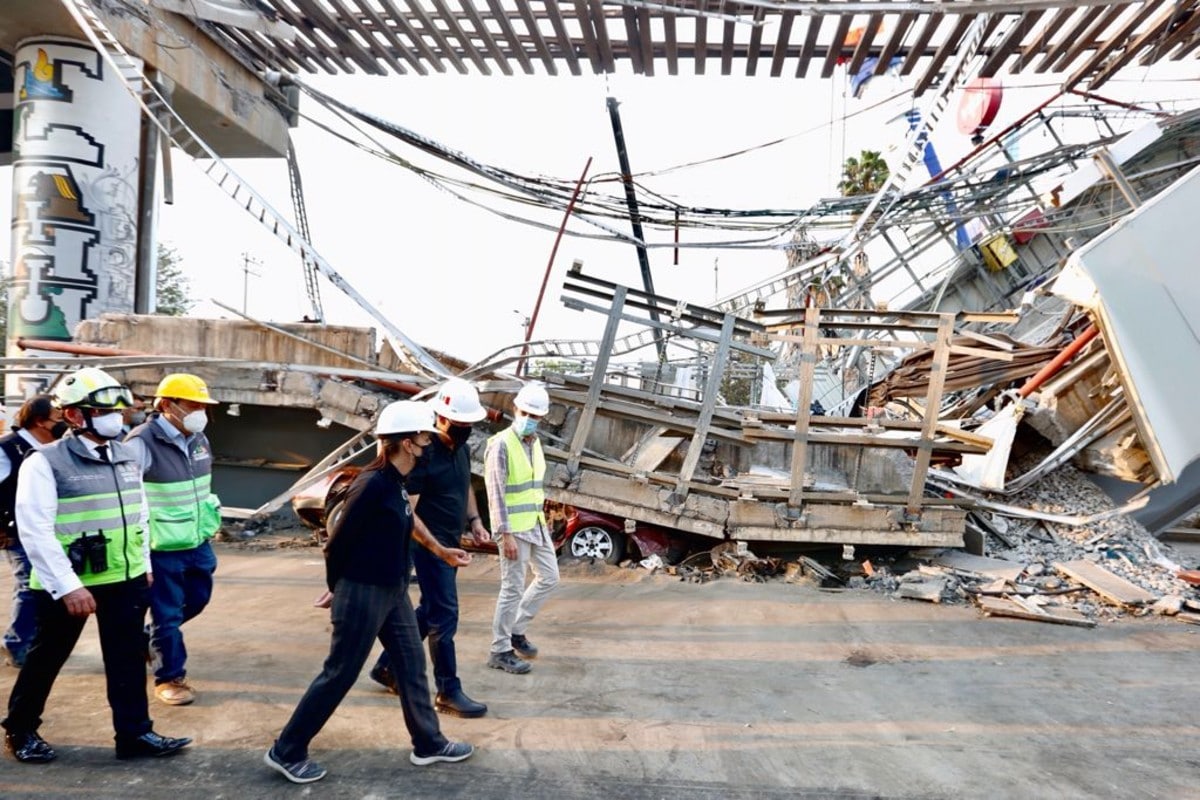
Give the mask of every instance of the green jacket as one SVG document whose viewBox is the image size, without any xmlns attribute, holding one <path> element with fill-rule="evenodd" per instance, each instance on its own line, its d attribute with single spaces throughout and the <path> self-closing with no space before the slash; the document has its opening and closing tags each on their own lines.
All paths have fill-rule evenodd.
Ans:
<svg viewBox="0 0 1200 800">
<path fill-rule="evenodd" d="M 155 416 L 132 431 L 128 438 L 139 438 L 150 452 L 153 461 L 143 477 L 150 514 L 150 544 L 153 551 L 175 551 L 193 549 L 207 542 L 220 528 L 220 505 L 218 497 L 211 492 L 212 453 L 210 444 L 202 432 L 183 439 L 187 453 L 163 429 Z"/>
</svg>

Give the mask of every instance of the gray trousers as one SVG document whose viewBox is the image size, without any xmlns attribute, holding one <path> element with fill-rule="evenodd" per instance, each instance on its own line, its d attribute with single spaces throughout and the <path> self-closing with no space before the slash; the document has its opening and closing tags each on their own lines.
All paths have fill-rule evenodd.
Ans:
<svg viewBox="0 0 1200 800">
<path fill-rule="evenodd" d="M 332 715 L 358 678 L 376 638 L 385 646 L 397 686 L 404 719 L 415 751 L 420 755 L 429 755 L 441 749 L 446 743 L 430 698 L 425 659 L 414 611 L 405 588 L 375 586 L 342 579 L 336 586 L 331 609 L 333 631 L 330 651 L 322 671 L 307 689 L 275 744 L 275 754 L 286 763 L 307 759 L 309 744 Z"/>
<path fill-rule="evenodd" d="M 500 555 L 501 575 L 501 585 L 493 622 L 493 639 L 490 652 L 496 654 L 512 650 L 511 636 L 515 634 L 523 635 L 552 590 L 557 586 L 559 579 L 557 558 L 552 544 L 548 542 L 535 545 L 517 538 L 517 559 L 510 560 Z M 535 579 L 525 588 L 526 567 L 531 567 Z"/>
</svg>

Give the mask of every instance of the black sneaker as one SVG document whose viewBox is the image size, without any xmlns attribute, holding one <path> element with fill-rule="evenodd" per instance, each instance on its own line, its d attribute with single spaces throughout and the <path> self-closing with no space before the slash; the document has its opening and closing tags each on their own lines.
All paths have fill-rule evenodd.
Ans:
<svg viewBox="0 0 1200 800">
<path fill-rule="evenodd" d="M 55 759 L 56 754 L 52 747 L 35 732 L 27 733 L 16 733 L 8 732 L 5 737 L 5 747 L 20 763 L 46 763 Z"/>
<path fill-rule="evenodd" d="M 448 741 L 438 752 L 425 756 L 418 755 L 415 750 L 410 753 L 410 761 L 415 765 L 422 766 L 440 762 L 460 762 L 470 757 L 475 750 L 469 743 Z"/>
<path fill-rule="evenodd" d="M 532 659 L 537 657 L 538 653 L 538 648 L 529 641 L 524 635 L 518 634 L 513 634 L 510 638 L 513 649 L 520 657 L 527 659 Z"/>
<path fill-rule="evenodd" d="M 385 661 L 384 663 L 378 663 L 369 671 L 369 677 L 388 691 L 394 694 L 398 694 L 394 676 L 392 674 L 388 665 Z"/>
<path fill-rule="evenodd" d="M 286 763 L 277 757 L 272 746 L 264 755 L 264 763 L 284 775 L 289 781 L 299 784 L 311 783 L 326 777 L 327 770 L 315 762 L 308 759 L 296 762 Z"/>
<path fill-rule="evenodd" d="M 512 650 L 499 653 L 492 653 L 487 663 L 490 668 L 499 669 L 514 674 L 524 674 L 529 672 L 532 668 L 531 664 L 518 658 Z"/>
</svg>

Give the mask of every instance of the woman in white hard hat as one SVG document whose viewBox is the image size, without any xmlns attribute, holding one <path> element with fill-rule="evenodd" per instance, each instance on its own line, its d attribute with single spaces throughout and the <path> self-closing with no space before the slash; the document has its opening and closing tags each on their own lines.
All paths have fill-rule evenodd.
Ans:
<svg viewBox="0 0 1200 800">
<path fill-rule="evenodd" d="M 407 592 L 412 538 L 453 566 L 469 565 L 471 557 L 461 549 L 446 547 L 413 526 L 413 516 L 403 479 L 415 466 L 436 431 L 433 411 L 425 402 L 401 401 L 388 405 L 381 413 L 375 431 L 378 442 L 377 456 L 354 480 L 326 546 L 326 578 L 333 596 L 331 614 L 333 633 L 330 652 L 320 675 L 312 682 L 277 740 L 264 756 L 265 763 L 295 783 L 310 783 L 325 777 L 326 769 L 308 759 L 308 746 L 356 681 L 377 637 L 384 645 L 392 665 L 405 721 L 414 746 L 409 759 L 414 765 L 462 761 L 474 753 L 471 744 L 449 741 L 441 732 L 430 698 L 424 657 L 416 618 Z"/>
</svg>

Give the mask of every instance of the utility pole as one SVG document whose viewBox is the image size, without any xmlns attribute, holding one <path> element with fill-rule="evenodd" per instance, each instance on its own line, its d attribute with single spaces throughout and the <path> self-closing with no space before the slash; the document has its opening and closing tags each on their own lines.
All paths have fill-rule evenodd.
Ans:
<svg viewBox="0 0 1200 800">
<path fill-rule="evenodd" d="M 649 315 L 654 322 L 659 322 L 659 315 L 643 231 L 627 152 L 616 98 L 609 96 L 606 101 L 617 150 L 633 234 L 637 242 L 636 248 L 645 291 L 648 295 Z M 655 327 L 655 342 L 660 362 L 666 362 L 666 353 L 662 330 Z"/>
<path fill-rule="evenodd" d="M 252 257 L 248 252 L 242 252 L 243 265 L 242 270 L 244 274 L 243 283 L 243 305 L 242 312 L 245 316 L 247 312 L 248 300 L 248 283 L 250 275 L 261 276 L 261 273 L 250 269 L 250 264 L 262 267 L 262 262 L 257 259 Z"/>
</svg>

